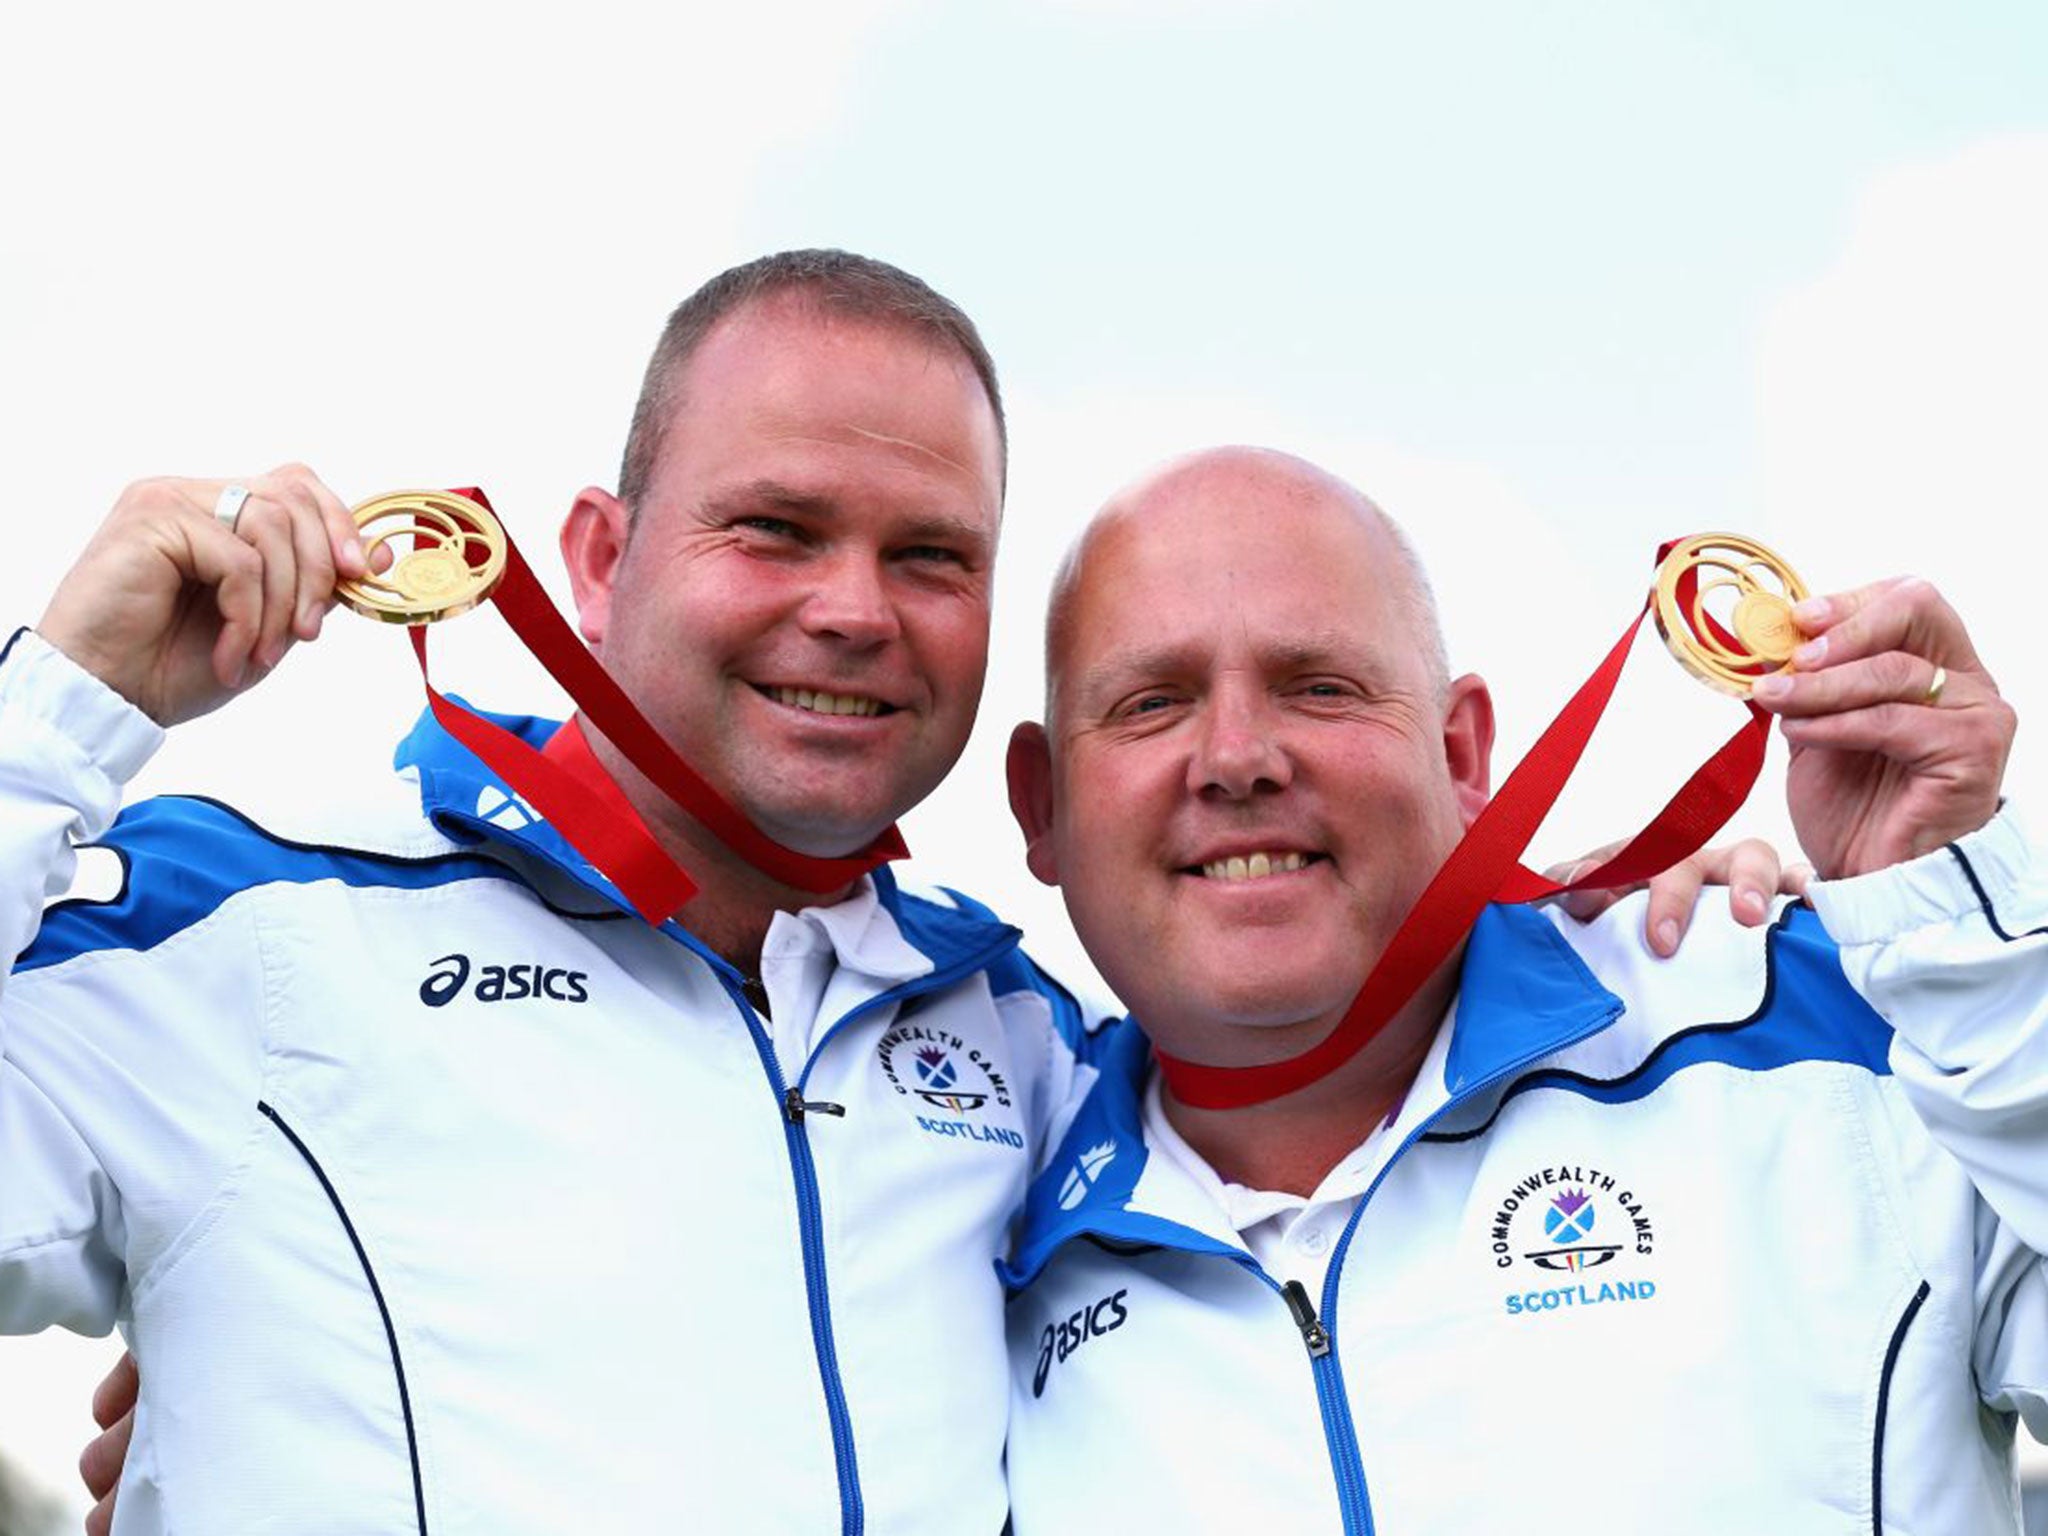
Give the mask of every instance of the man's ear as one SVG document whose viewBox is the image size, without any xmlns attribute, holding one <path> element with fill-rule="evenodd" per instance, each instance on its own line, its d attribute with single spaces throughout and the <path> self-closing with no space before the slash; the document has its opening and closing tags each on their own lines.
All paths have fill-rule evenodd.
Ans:
<svg viewBox="0 0 2048 1536">
<path fill-rule="evenodd" d="M 624 503 L 611 493 L 596 487 L 586 487 L 576 498 L 562 526 L 558 545 L 570 579 L 581 636 L 592 646 L 601 646 L 605 637 L 616 574 L 630 535 L 630 515 Z"/>
<path fill-rule="evenodd" d="M 1495 732 L 1494 712 L 1487 686 L 1477 674 L 1467 674 L 1450 683 L 1444 727 L 1444 750 L 1462 824 L 1468 828 L 1490 799 L 1490 758 Z"/>
<path fill-rule="evenodd" d="M 1014 729 L 1008 747 L 1006 762 L 1010 808 L 1025 838 L 1027 867 L 1039 881 L 1052 886 L 1059 883 L 1057 859 L 1052 836 L 1054 793 L 1049 739 L 1044 727 L 1035 722 L 1023 722 Z"/>
</svg>

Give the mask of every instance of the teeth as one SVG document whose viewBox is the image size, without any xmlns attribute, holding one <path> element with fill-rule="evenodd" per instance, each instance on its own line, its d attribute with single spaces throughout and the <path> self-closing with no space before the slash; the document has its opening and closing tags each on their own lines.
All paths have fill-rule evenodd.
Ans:
<svg viewBox="0 0 2048 1536">
<path fill-rule="evenodd" d="M 880 714 L 882 706 L 879 700 L 865 697 L 837 695 L 825 692 L 798 688 L 776 687 L 767 691 L 777 702 L 821 714 L 871 717 Z"/>
<path fill-rule="evenodd" d="M 1302 869 L 1308 857 L 1298 852 L 1262 852 L 1244 856 L 1234 856 L 1209 862 L 1201 866 L 1205 878 L 1233 881 L 1262 878 L 1270 875 L 1290 873 Z"/>
</svg>

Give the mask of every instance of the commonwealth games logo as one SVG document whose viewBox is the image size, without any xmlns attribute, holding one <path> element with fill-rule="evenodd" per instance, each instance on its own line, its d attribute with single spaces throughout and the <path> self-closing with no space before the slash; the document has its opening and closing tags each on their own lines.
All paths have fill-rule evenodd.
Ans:
<svg viewBox="0 0 2048 1536">
<path fill-rule="evenodd" d="M 1503 1193 L 1488 1230 L 1493 1261 L 1500 1271 L 1525 1261 L 1535 1269 L 1573 1275 L 1602 1268 L 1600 1277 L 1556 1281 L 1526 1272 L 1502 1298 L 1508 1317 L 1582 1311 L 1589 1307 L 1651 1300 L 1658 1294 L 1658 1279 L 1645 1271 L 1653 1268 L 1655 1232 L 1645 1198 L 1623 1176 L 1589 1164 L 1539 1166 Z M 1616 1269 L 1604 1268 L 1619 1257 L 1624 1260 Z"/>
<path fill-rule="evenodd" d="M 979 1109 L 987 1100 L 989 1094 L 959 1090 L 959 1071 L 949 1053 L 938 1046 L 926 1046 L 916 1052 L 913 1065 L 921 1086 L 915 1090 L 919 1097 L 936 1106 L 958 1113 Z"/>
<path fill-rule="evenodd" d="M 1494 1264 L 1504 1270 L 1523 1260 L 1543 1269 L 1575 1273 L 1605 1265 L 1625 1252 L 1647 1258 L 1654 1252 L 1655 1233 L 1642 1196 L 1618 1175 L 1590 1165 L 1557 1165 L 1534 1170 L 1503 1194 L 1489 1228 Z M 1531 1218 L 1540 1211 L 1540 1222 Z"/>
<path fill-rule="evenodd" d="M 1597 1219 L 1598 1207 L 1583 1189 L 1568 1189 L 1554 1198 L 1543 1215 L 1544 1234 L 1557 1246 L 1523 1255 L 1542 1268 L 1576 1272 L 1606 1263 L 1620 1251 L 1621 1244 L 1602 1244 L 1589 1241 Z"/>
<path fill-rule="evenodd" d="M 996 1111 L 1012 1107 L 1012 1092 L 995 1049 L 952 1030 L 907 1020 L 888 1029 L 877 1044 L 876 1062 L 889 1087 L 906 1098 L 914 1096 L 931 1107 L 964 1118 L 992 1104 Z"/>
</svg>

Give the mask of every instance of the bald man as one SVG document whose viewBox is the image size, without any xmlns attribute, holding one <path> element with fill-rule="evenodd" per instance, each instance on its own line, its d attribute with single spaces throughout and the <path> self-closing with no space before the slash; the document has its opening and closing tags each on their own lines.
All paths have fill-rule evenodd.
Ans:
<svg viewBox="0 0 2048 1536">
<path fill-rule="evenodd" d="M 1627 904 L 1585 931 L 1529 908 L 1495 907 L 1367 1045 L 1316 1083 L 1241 1109 L 1193 1108 L 1159 1076 L 1147 1042 L 1190 1062 L 1240 1068 L 1294 1057 L 1328 1036 L 1429 879 L 1488 800 L 1492 707 L 1478 677 L 1448 675 L 1425 580 L 1394 526 L 1352 487 L 1295 458 L 1231 448 L 1175 462 L 1112 501 L 1063 572 L 1050 617 L 1048 719 L 1012 740 L 1011 795 L 1038 877 L 1060 885 L 1081 938 L 1132 1014 L 1099 1054 L 1102 1075 L 1031 1195 L 1010 1274 L 1012 1511 L 1019 1534 L 1163 1529 L 1480 1532 L 1554 1523 L 1601 1531 L 2016 1530 L 2015 1417 L 2048 1430 L 2048 1049 L 2048 885 L 1998 792 L 2014 723 L 1955 614 L 1925 582 L 1890 582 L 1802 604 L 1799 674 L 1757 689 L 1790 743 L 1789 810 L 1822 880 L 1763 933 L 1707 917 L 1676 962 L 1644 954 Z"/>
</svg>

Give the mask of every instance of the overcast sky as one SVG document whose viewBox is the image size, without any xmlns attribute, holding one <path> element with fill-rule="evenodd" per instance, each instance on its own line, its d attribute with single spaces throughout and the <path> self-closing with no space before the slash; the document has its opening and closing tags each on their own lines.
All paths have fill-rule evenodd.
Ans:
<svg viewBox="0 0 2048 1536">
<path fill-rule="evenodd" d="M 1455 667 L 1485 674 L 1501 708 L 1503 773 L 1630 619 L 1664 537 L 1729 527 L 1774 545 L 1821 591 L 1913 569 L 1950 593 L 2024 722 L 2008 788 L 2038 806 L 2048 689 L 2036 605 L 2048 490 L 2048 13 L 2039 4 L 1482 2 L 1453 6 L 1158 0 L 558 7 L 538 26 L 499 6 L 371 2 L 319 11 L 278 4 L 44 7 L 11 18 L 0 96 L 0 415 L 17 496 L 0 610 L 28 623 L 124 482 L 151 473 L 242 475 L 303 458 L 351 500 L 400 485 L 482 482 L 563 602 L 552 530 L 580 485 L 611 482 L 644 356 L 669 306 L 719 268 L 781 246 L 831 243 L 890 258 L 930 280 L 975 315 L 1005 375 L 1014 455 L 995 656 L 982 726 L 953 782 L 905 825 L 924 877 L 970 888 L 1025 924 L 1041 955 L 1084 969 L 1001 808 L 1000 756 L 1010 725 L 1038 709 L 1037 617 L 1048 573 L 1088 510 L 1149 462 L 1184 448 L 1234 439 L 1295 449 L 1354 479 L 1410 527 L 1438 583 Z M 377 772 L 420 699 L 401 634 L 344 619 L 254 696 L 179 732 L 138 789 L 199 788 L 252 802 L 345 792 L 348 776 Z M 1651 641 L 1538 855 L 1548 860 L 1634 830 L 1740 714 L 1682 677 Z M 105 1350 L 61 1340 L 0 1347 L 0 1447 L 65 1480 L 85 1423 L 79 1374 Z M 554 698 L 491 617 L 437 633 L 437 680 L 482 705 L 542 709 Z M 1772 783 L 1744 824 L 1789 839 Z"/>
</svg>

